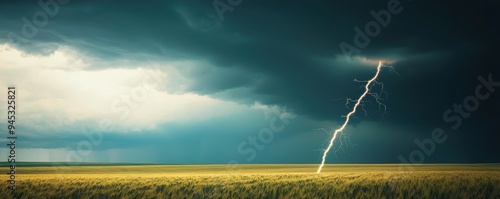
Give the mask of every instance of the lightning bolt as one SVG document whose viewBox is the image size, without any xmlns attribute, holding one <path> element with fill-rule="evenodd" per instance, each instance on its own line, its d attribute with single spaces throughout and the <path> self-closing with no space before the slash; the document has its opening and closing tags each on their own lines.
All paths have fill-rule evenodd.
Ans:
<svg viewBox="0 0 500 199">
<path fill-rule="evenodd" d="M 381 104 L 379 100 L 379 95 L 375 95 L 372 93 L 370 93 L 370 89 L 373 83 L 380 84 L 382 84 L 376 81 L 382 67 L 382 63 L 380 60 L 378 65 L 376 73 L 373 78 L 366 82 L 365 89 L 364 93 L 356 100 L 348 99 L 346 106 L 349 101 L 356 101 L 356 102 L 351 112 L 348 113 L 345 117 L 346 119 L 342 126 L 334 131 L 333 137 L 331 139 L 328 146 L 324 152 L 321 164 L 318 169 L 317 172 L 319 174 L 324 166 L 326 157 L 339 133 L 343 131 L 347 125 L 349 121 L 351 116 L 355 113 L 357 109 L 360 105 L 362 101 L 367 95 L 371 95 L 374 96 L 380 108 Z M 385 105 L 383 108 L 384 108 L 385 111 Z M 360 81 L 354 80 L 358 82 Z"/>
</svg>

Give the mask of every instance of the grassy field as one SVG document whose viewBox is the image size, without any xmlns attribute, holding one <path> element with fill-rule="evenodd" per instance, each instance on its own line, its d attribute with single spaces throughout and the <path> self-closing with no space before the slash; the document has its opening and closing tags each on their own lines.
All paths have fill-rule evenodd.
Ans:
<svg viewBox="0 0 500 199">
<path fill-rule="evenodd" d="M 115 164 L 102 166 L 98 165 L 55 167 L 49 167 L 42 165 L 25 166 L 17 168 L 17 189 L 13 194 L 7 188 L 7 182 L 2 179 L 0 198 L 437 198 L 500 198 L 500 165 L 491 164 L 481 165 L 429 165 L 406 167 L 402 167 L 398 165 L 326 165 L 321 174 L 315 174 L 318 165 L 241 165 L 232 170 L 228 170 L 226 165 L 140 165 L 120 166 Z M 2 167 L 4 179 L 8 178 L 6 167 Z"/>
</svg>

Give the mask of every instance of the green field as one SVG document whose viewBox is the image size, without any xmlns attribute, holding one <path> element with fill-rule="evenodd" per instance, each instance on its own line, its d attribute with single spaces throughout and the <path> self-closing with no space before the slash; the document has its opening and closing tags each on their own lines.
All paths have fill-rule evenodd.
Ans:
<svg viewBox="0 0 500 199">
<path fill-rule="evenodd" d="M 386 164 L 368 165 L 356 165 L 346 164 L 326 165 L 321 174 L 315 174 L 318 165 L 295 165 L 291 164 L 275 165 L 240 165 L 230 171 L 225 165 L 130 165 L 126 166 L 117 164 L 101 165 L 97 164 L 80 166 L 49 167 L 45 165 L 33 165 L 27 164 L 17 169 L 17 189 L 13 194 L 7 188 L 7 182 L 2 180 L 3 185 L 1 189 L 0 198 L 437 198 L 500 198 L 500 165 L 496 164 L 449 165 L 451 164 L 404 167 L 397 165 Z M 4 179 L 8 179 L 8 167 L 2 167 Z"/>
</svg>

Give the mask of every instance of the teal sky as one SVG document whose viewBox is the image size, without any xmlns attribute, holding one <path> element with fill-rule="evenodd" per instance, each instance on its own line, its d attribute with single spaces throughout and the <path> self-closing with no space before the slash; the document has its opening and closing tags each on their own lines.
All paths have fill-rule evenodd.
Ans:
<svg viewBox="0 0 500 199">
<path fill-rule="evenodd" d="M 499 97 L 498 86 L 485 87 L 480 77 L 491 82 L 500 81 L 498 54 L 499 3 L 424 2 L 420 1 L 321 1 L 313 3 L 282 1 L 244 1 L 237 5 L 216 1 L 123 1 L 119 4 L 108 1 L 41 1 L 52 3 L 41 5 L 32 0 L 19 1 L 2 1 L 0 12 L 0 88 L 15 85 L 18 91 L 18 161 L 147 162 L 185 164 L 208 163 L 319 163 L 331 131 L 341 125 L 353 104 L 345 105 L 345 98 L 356 99 L 363 91 L 363 83 L 352 80 L 366 80 L 372 77 L 379 59 L 395 69 L 384 68 L 378 80 L 384 83 L 384 92 L 380 93 L 387 110 L 383 112 L 370 95 L 363 103 L 366 112 L 359 110 L 335 144 L 335 151 L 328 156 L 327 163 L 400 163 L 399 155 L 409 160 L 413 150 L 423 151 L 416 142 L 432 139 L 433 129 L 442 128 L 448 137 L 445 142 L 435 144 L 433 152 L 422 156 L 425 163 L 441 163 L 498 162 L 500 149 L 498 142 Z M 465 117 L 454 109 L 470 96 L 476 96 L 477 85 L 483 85 L 481 92 L 489 93 L 488 99 L 478 100 L 478 106 Z M 0 98 L 0 114 L 6 115 L 6 94 Z M 377 33 L 367 33 L 366 25 L 372 23 L 379 28 Z M 0 154 L 9 154 L 4 143 L 0 149 Z M 392 4 L 391 20 L 381 13 L 388 13 Z M 372 88 L 374 92 L 381 92 L 379 85 Z M 0 135 L 8 135 L 4 127 Z M 6 127 L 5 118 L 0 123 Z"/>
</svg>

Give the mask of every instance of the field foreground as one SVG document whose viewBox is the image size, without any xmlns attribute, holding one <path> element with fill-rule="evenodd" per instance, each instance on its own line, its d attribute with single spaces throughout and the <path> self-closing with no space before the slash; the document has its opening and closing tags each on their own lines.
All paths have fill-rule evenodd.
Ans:
<svg viewBox="0 0 500 199">
<path fill-rule="evenodd" d="M 3 180 L 0 194 L 0 198 L 436 198 L 500 198 L 500 165 L 495 164 L 477 165 L 424 165 L 420 166 L 382 165 L 326 165 L 321 174 L 316 174 L 317 165 L 288 165 L 240 165 L 229 170 L 225 165 L 156 165 L 112 166 L 18 167 L 16 180 L 17 190 L 13 193 L 7 189 L 7 182 Z M 7 174 L 7 169 L 3 167 L 2 171 Z M 4 173 L 4 179 L 9 178 Z"/>
</svg>

